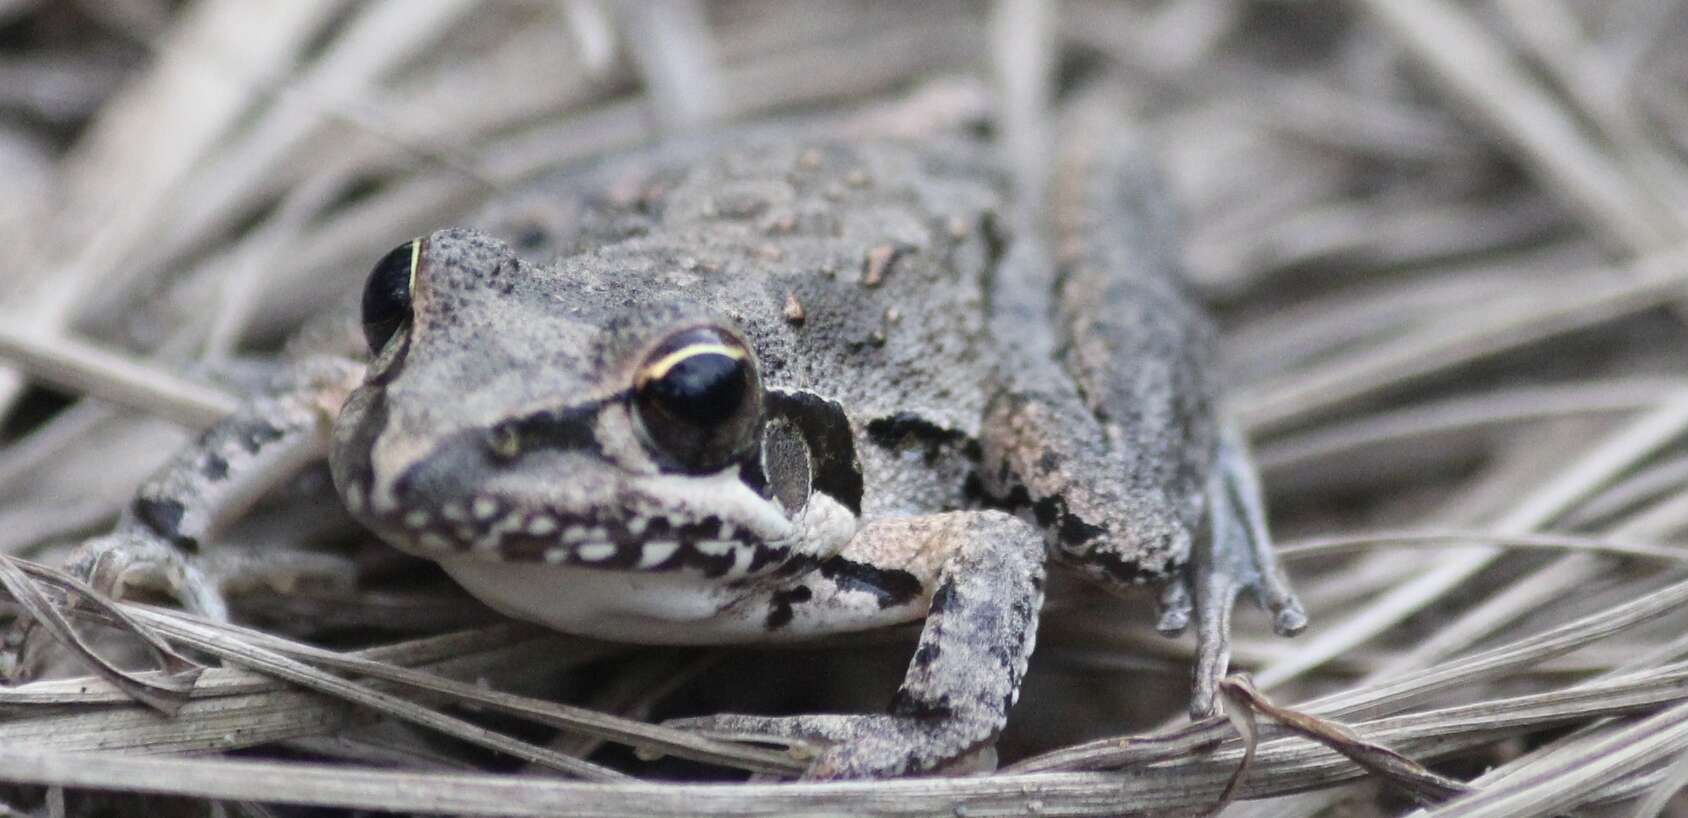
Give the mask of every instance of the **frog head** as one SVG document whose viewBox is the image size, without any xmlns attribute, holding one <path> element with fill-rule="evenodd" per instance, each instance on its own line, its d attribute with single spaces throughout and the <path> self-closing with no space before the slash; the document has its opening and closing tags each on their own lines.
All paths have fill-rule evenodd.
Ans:
<svg viewBox="0 0 1688 818">
<path fill-rule="evenodd" d="M 336 485 L 354 515 L 395 545 L 416 554 L 634 571 L 687 570 L 730 580 L 766 573 L 792 561 L 834 554 L 853 535 L 860 502 L 860 474 L 842 410 L 817 397 L 765 389 L 756 348 L 739 324 L 689 292 L 684 275 L 664 273 L 661 257 L 609 265 L 585 256 L 544 268 L 521 260 L 499 240 L 471 230 L 447 230 L 399 246 L 374 266 L 363 295 L 363 322 L 372 357 L 365 383 L 347 401 L 336 424 L 330 460 Z"/>
</svg>

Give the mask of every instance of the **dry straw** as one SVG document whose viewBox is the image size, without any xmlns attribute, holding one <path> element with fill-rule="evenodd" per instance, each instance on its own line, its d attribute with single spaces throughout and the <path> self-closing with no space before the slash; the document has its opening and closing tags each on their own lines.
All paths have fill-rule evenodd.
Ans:
<svg viewBox="0 0 1688 818">
<path fill-rule="evenodd" d="M 0 577 L 11 612 L 38 611 L 46 629 L 68 638 L 75 617 L 150 635 L 168 671 L 118 671 L 0 689 L 0 781 L 14 782 L 0 814 L 59 814 L 105 790 L 119 814 L 153 814 L 147 795 L 191 796 L 229 814 L 280 815 L 295 804 L 409 813 L 517 816 L 1198 814 L 1265 815 L 1553 815 L 1605 805 L 1623 815 L 1688 814 L 1673 794 L 1688 782 L 1688 451 L 1688 311 L 1687 63 L 1679 53 L 1688 13 L 1672 0 L 1361 0 L 1353 3 L 1161 2 L 553 2 L 133 0 L 70 3 L 0 0 L 0 247 Z M 1161 156 L 1185 217 L 1190 278 L 1222 317 L 1231 411 L 1254 438 L 1280 539 L 1315 625 L 1295 643 L 1272 638 L 1260 616 L 1240 614 L 1236 656 L 1254 681 L 1228 687 L 1232 719 L 1176 722 L 1189 647 L 1149 635 L 1144 607 L 1066 588 L 1049 604 L 1032 675 L 990 775 L 868 783 L 796 784 L 802 753 L 666 729 L 660 718 L 719 709 L 873 710 L 889 695 L 908 652 L 906 630 L 788 652 L 643 650 L 570 638 L 503 621 L 326 513 L 264 507 L 229 539 L 230 558 L 300 545 L 364 571 L 358 588 L 252 587 L 235 599 L 245 628 L 142 605 L 68 606 L 76 590 L 48 569 L 72 542 L 107 527 L 141 478 L 194 432 L 227 413 L 245 387 L 243 356 L 273 354 L 299 326 L 346 303 L 373 259 L 403 239 L 456 221 L 538 170 L 668 134 L 744 121 L 856 111 L 854 121 L 913 131 L 991 113 L 1019 183 L 1034 189 L 1060 92 L 1049 78 L 1105 78 Z"/>
</svg>

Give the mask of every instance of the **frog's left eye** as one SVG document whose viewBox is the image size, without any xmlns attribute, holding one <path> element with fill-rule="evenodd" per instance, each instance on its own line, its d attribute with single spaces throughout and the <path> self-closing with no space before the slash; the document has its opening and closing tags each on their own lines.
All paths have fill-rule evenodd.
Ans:
<svg viewBox="0 0 1688 818">
<path fill-rule="evenodd" d="M 362 299 L 362 325 L 372 356 L 378 356 L 395 333 L 412 315 L 411 295 L 415 273 L 422 256 L 423 240 L 417 239 L 401 245 L 389 252 L 376 263 L 367 280 Z"/>
<path fill-rule="evenodd" d="M 762 390 L 753 356 L 741 340 L 715 328 L 698 328 L 675 334 L 658 346 L 647 359 L 634 381 L 633 403 L 641 432 L 648 443 L 689 471 L 712 471 L 723 467 L 753 444 L 761 413 Z"/>
</svg>

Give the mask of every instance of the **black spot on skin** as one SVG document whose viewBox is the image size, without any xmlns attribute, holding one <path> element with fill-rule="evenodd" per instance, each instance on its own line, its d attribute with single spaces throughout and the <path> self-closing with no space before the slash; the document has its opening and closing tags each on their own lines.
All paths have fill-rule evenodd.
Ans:
<svg viewBox="0 0 1688 818">
<path fill-rule="evenodd" d="M 221 480 L 227 476 L 229 467 L 228 460 L 216 454 L 207 454 L 201 465 L 201 473 L 210 480 Z"/>
<path fill-rule="evenodd" d="M 749 573 L 754 574 L 769 566 L 777 563 L 784 559 L 789 552 L 789 547 L 775 547 L 757 544 L 754 551 L 748 570 Z"/>
<path fill-rule="evenodd" d="M 1056 496 L 1044 497 L 1032 503 L 1024 486 L 1016 486 L 1003 502 L 1011 509 L 1030 508 L 1038 525 L 1047 530 L 1054 532 L 1061 542 L 1069 546 L 1079 546 L 1105 536 L 1108 529 L 1090 523 L 1069 511 L 1063 498 Z"/>
<path fill-rule="evenodd" d="M 1047 451 L 1038 458 L 1037 467 L 1040 473 L 1045 474 L 1056 471 L 1061 467 L 1062 459 L 1058 454 L 1053 451 Z"/>
<path fill-rule="evenodd" d="M 250 454 L 256 454 L 265 445 L 280 439 L 285 434 L 282 430 L 267 422 L 259 420 L 254 420 L 237 428 L 236 434 L 238 443 Z"/>
<path fill-rule="evenodd" d="M 1087 554 L 1084 559 L 1089 564 L 1100 567 L 1108 576 L 1123 584 L 1132 585 L 1141 585 L 1164 579 L 1162 574 L 1145 568 L 1137 562 L 1124 560 L 1114 551 L 1103 549 L 1096 549 Z"/>
<path fill-rule="evenodd" d="M 912 665 L 919 667 L 925 667 L 931 665 L 939 656 L 942 649 L 935 643 L 923 643 L 918 647 L 911 660 Z"/>
<path fill-rule="evenodd" d="M 886 609 L 907 603 L 919 596 L 922 589 L 919 580 L 911 573 L 898 569 L 882 569 L 863 563 L 854 562 L 840 557 L 833 557 L 820 565 L 821 575 L 837 584 L 841 589 L 862 591 L 876 595 L 880 609 Z"/>
<path fill-rule="evenodd" d="M 771 416 L 783 417 L 800 431 L 808 445 L 811 460 L 812 488 L 829 495 L 859 516 L 864 488 L 862 472 L 846 415 L 840 405 L 810 393 L 769 390 L 764 399 L 765 411 Z"/>
<path fill-rule="evenodd" d="M 132 508 L 135 517 L 148 527 L 152 532 L 178 546 L 191 551 L 197 550 L 198 544 L 196 540 L 182 535 L 179 530 L 181 521 L 185 514 L 185 507 L 175 500 L 143 497 L 134 500 Z"/>
<path fill-rule="evenodd" d="M 1063 515 L 1057 534 L 1061 541 L 1070 546 L 1078 546 L 1098 538 L 1106 534 L 1106 529 L 1088 523 L 1069 512 Z"/>
<path fill-rule="evenodd" d="M 735 558 L 731 552 L 719 555 L 707 555 L 696 549 L 694 544 L 682 542 L 679 552 L 681 565 L 698 568 L 706 578 L 717 578 L 725 575 L 734 566 Z"/>
<path fill-rule="evenodd" d="M 1053 526 L 1061 514 L 1060 501 L 1057 497 L 1045 497 L 1032 504 L 1032 511 L 1039 526 L 1046 528 Z"/>
<path fill-rule="evenodd" d="M 795 576 L 810 572 L 821 564 L 821 558 L 811 554 L 805 553 L 794 555 L 773 573 L 777 577 L 788 577 Z"/>
<path fill-rule="evenodd" d="M 870 440 L 881 447 L 893 450 L 916 450 L 922 452 L 927 463 L 934 463 L 945 451 L 957 451 L 969 461 L 977 462 L 981 455 L 979 444 L 963 432 L 938 425 L 913 413 L 900 412 L 888 417 L 877 418 L 868 422 L 866 429 Z"/>
<path fill-rule="evenodd" d="M 953 580 L 947 580 L 938 587 L 929 606 L 928 616 L 936 616 L 942 614 L 953 608 L 957 600 L 957 592 Z"/>
<path fill-rule="evenodd" d="M 176 535 L 180 522 L 186 511 L 182 504 L 174 500 L 140 497 L 133 502 L 133 509 L 137 517 L 157 534 L 168 538 Z"/>
<path fill-rule="evenodd" d="M 775 592 L 770 599 L 770 608 L 765 624 L 767 629 L 771 631 L 787 626 L 794 618 L 793 605 L 809 601 L 812 597 L 812 591 L 806 586 L 798 586 L 790 590 Z"/>
<path fill-rule="evenodd" d="M 868 422 L 866 429 L 870 440 L 878 445 L 888 448 L 899 448 L 912 443 L 932 448 L 948 443 L 958 443 L 966 440 L 966 435 L 958 431 L 942 427 L 914 413 L 899 412 L 889 417 L 876 418 Z"/>
<path fill-rule="evenodd" d="M 891 715 L 925 719 L 942 719 L 953 715 L 953 708 L 947 695 L 942 695 L 935 701 L 922 700 L 905 688 L 897 691 L 889 708 Z"/>
<path fill-rule="evenodd" d="M 993 492 L 976 472 L 969 476 L 963 488 L 969 497 L 977 501 L 982 507 L 996 509 L 1014 513 L 1027 509 L 1031 506 L 1030 494 L 1023 485 L 1015 484 L 1004 493 Z"/>
<path fill-rule="evenodd" d="M 592 563 L 595 567 L 614 570 L 630 570 L 638 563 L 642 555 L 642 547 L 638 544 L 629 544 L 617 543 L 616 553 L 608 559 Z"/>
</svg>

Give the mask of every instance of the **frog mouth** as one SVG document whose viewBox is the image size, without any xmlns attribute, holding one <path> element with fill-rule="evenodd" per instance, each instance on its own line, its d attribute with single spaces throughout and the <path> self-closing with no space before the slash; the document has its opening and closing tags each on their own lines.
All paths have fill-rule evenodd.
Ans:
<svg viewBox="0 0 1688 818">
<path fill-rule="evenodd" d="M 536 563 L 629 571 L 693 571 L 708 577 L 737 577 L 757 575 L 789 559 L 799 528 L 778 506 L 763 498 L 730 473 L 703 476 L 660 475 L 640 478 L 621 488 L 616 502 L 592 504 L 599 510 L 569 511 L 542 503 L 490 493 L 438 504 L 436 512 L 413 510 L 383 521 L 378 529 L 399 548 L 427 557 L 460 556 L 503 562 Z"/>
</svg>

